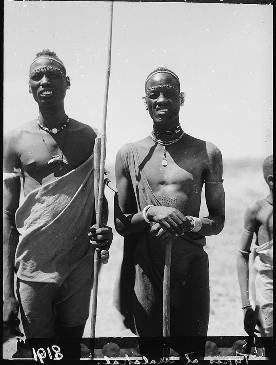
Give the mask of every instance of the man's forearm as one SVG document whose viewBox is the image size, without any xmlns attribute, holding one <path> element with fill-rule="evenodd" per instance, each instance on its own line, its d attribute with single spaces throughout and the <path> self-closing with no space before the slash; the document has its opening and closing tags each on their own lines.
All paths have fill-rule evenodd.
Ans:
<svg viewBox="0 0 276 365">
<path fill-rule="evenodd" d="M 126 236 L 130 234 L 144 230 L 149 226 L 147 222 L 144 220 L 142 212 L 140 212 L 133 214 L 125 214 L 121 213 L 116 215 L 115 220 L 116 231 L 123 236 Z"/>
<path fill-rule="evenodd" d="M 224 226 L 225 217 L 223 216 L 209 216 L 207 217 L 200 217 L 200 218 L 202 222 L 202 226 L 199 232 L 198 233 L 204 236 L 208 236 L 215 235 L 219 234 L 222 230 Z"/>
<path fill-rule="evenodd" d="M 10 297 L 14 297 L 14 267 L 15 253 L 18 242 L 19 234 L 15 227 L 14 222 L 14 218 L 10 217 L 6 214 L 4 214 L 3 223 L 3 294 L 4 298 Z"/>
</svg>

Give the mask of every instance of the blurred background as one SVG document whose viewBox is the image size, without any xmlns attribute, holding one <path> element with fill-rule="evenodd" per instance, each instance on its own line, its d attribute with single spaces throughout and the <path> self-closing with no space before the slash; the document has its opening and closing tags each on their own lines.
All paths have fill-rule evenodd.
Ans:
<svg viewBox="0 0 276 365">
<path fill-rule="evenodd" d="M 235 258 L 243 222 L 243 215 L 247 205 L 268 193 L 262 174 L 262 161 L 272 150 L 272 5 L 174 3 L 161 2 L 153 3 L 114 1 L 112 59 L 107 122 L 107 165 L 114 183 L 114 164 L 116 152 L 123 144 L 143 138 L 151 132 L 152 124 L 142 101 L 145 77 L 156 67 L 165 65 L 178 74 L 186 98 L 180 114 L 181 125 L 186 132 L 198 138 L 210 141 L 216 144 L 222 152 L 224 163 L 224 183 L 226 194 L 226 221 L 224 231 L 219 235 L 208 238 L 206 247 L 210 261 L 211 309 L 209 331 L 209 336 L 244 336 L 241 307 L 235 263 Z M 28 91 L 28 71 L 35 54 L 45 48 L 55 51 L 64 62 L 71 80 L 71 87 L 65 99 L 66 112 L 71 117 L 100 129 L 102 121 L 107 54 L 109 11 L 109 2 L 79 1 L 29 1 L 17 2 L 5 0 L 4 21 L 4 132 L 18 127 L 22 123 L 37 117 L 37 106 Z M 122 237 L 115 233 L 110 260 L 101 270 L 99 285 L 98 313 L 96 336 L 131 336 L 130 332 L 124 329 L 120 318 L 113 305 L 113 292 L 122 254 Z M 110 207 L 109 223 L 113 226 L 113 193 L 107 189 L 106 193 Z M 89 336 L 90 324 L 88 320 L 84 336 Z M 203 203 L 202 214 L 206 214 L 206 207 Z"/>
</svg>

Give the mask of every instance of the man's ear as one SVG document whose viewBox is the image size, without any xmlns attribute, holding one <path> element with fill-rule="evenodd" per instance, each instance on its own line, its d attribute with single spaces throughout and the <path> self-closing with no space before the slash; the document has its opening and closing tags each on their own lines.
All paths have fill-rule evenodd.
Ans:
<svg viewBox="0 0 276 365">
<path fill-rule="evenodd" d="M 69 76 L 66 76 L 66 81 L 67 89 L 69 89 L 71 85 L 70 79 Z"/>
<path fill-rule="evenodd" d="M 269 187 L 273 188 L 273 175 L 268 175 L 267 178 L 267 182 L 269 186 Z"/>
<path fill-rule="evenodd" d="M 146 110 L 148 110 L 147 99 L 147 97 L 142 97 L 142 99 L 145 105 Z"/>
<path fill-rule="evenodd" d="M 28 87 L 29 93 L 32 94 L 32 92 L 31 87 L 29 82 Z"/>
<path fill-rule="evenodd" d="M 183 106 L 184 105 L 185 97 L 185 93 L 184 92 L 180 92 L 180 106 Z"/>
</svg>

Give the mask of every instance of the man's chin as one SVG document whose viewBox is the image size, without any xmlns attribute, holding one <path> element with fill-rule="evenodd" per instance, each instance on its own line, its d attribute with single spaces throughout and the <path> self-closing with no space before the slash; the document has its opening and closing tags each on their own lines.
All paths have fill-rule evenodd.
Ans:
<svg viewBox="0 0 276 365">
<path fill-rule="evenodd" d="M 153 121 L 156 126 L 161 126 L 165 125 L 163 126 L 170 125 L 172 122 L 172 118 L 162 117 L 155 117 L 154 116 Z"/>
</svg>

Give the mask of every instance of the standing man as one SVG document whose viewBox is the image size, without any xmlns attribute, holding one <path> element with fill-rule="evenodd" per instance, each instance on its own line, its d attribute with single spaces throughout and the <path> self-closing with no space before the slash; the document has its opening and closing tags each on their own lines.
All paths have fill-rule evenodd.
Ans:
<svg viewBox="0 0 276 365">
<path fill-rule="evenodd" d="M 46 344 L 65 342 L 71 346 L 61 348 L 64 356 L 79 356 L 79 344 L 89 312 L 89 305 L 93 274 L 93 247 L 108 248 L 112 240 L 111 228 L 90 229 L 95 222 L 93 180 L 93 150 L 96 133 L 92 128 L 67 116 L 64 109 L 64 100 L 70 81 L 63 63 L 54 52 L 44 50 L 39 53 L 31 64 L 29 74 L 29 90 L 38 104 L 39 112 L 38 117 L 8 134 L 5 139 L 4 150 L 4 234 L 3 251 L 4 287 L 3 320 L 8 325 L 17 315 L 19 307 L 27 345 L 33 347 L 36 339 L 44 339 Z M 17 276 L 17 296 L 14 289 L 14 270 Z M 26 197 L 20 205 L 20 193 Z"/>
<path fill-rule="evenodd" d="M 169 69 L 161 67 L 149 73 L 145 83 L 145 104 L 153 123 L 153 129 L 151 135 L 135 143 L 131 143 L 122 147 L 117 154 L 116 163 L 116 175 L 119 205 L 115 211 L 116 227 L 119 233 L 125 237 L 124 256 L 121 271 L 119 298 L 119 307 L 125 318 L 125 325 L 141 337 L 151 337 L 162 336 L 162 287 L 166 239 L 172 239 L 171 288 L 171 336 L 176 336 L 175 341 L 172 345 L 180 355 L 193 352 L 195 356 L 204 356 L 204 341 L 194 343 L 181 339 L 177 340 L 177 336 L 206 336 L 209 316 L 209 292 L 208 257 L 203 248 L 206 236 L 218 234 L 223 229 L 224 223 L 225 201 L 222 175 L 223 169 L 221 153 L 217 147 L 211 143 L 200 140 L 185 133 L 179 124 L 179 110 L 184 100 L 178 76 Z M 153 342 L 148 345 L 145 340 L 140 342 L 140 350 L 144 355 L 157 357 L 161 355 L 159 343 L 154 349 Z M 205 193 L 209 216 L 199 218 L 202 186 L 205 185 Z"/>
</svg>

